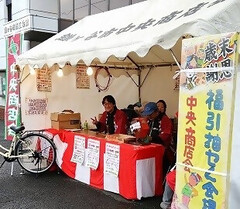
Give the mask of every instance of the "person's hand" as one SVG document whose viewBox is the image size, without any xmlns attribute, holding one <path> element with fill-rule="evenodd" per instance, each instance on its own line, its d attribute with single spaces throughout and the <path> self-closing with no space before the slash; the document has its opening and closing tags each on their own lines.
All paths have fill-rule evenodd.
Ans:
<svg viewBox="0 0 240 209">
<path fill-rule="evenodd" d="M 93 124 L 96 125 L 98 122 L 97 118 L 95 117 L 93 118 L 91 118 Z"/>
</svg>

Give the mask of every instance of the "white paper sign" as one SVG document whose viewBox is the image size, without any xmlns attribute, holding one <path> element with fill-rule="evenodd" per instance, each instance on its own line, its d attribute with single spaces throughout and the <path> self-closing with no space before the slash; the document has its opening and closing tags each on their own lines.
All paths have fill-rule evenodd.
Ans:
<svg viewBox="0 0 240 209">
<path fill-rule="evenodd" d="M 73 152 L 71 160 L 72 162 L 79 163 L 81 165 L 83 164 L 85 155 L 85 137 L 80 136 L 76 135 L 74 137 L 74 143 Z"/>
<path fill-rule="evenodd" d="M 99 162 L 100 143 L 100 141 L 92 139 L 88 139 L 87 154 L 86 158 L 87 156 L 86 162 L 87 160 L 86 166 L 87 166 L 95 170 L 98 168 Z"/>
<path fill-rule="evenodd" d="M 104 173 L 105 173 L 116 176 L 117 177 L 119 172 L 119 168 L 120 150 L 120 146 L 118 145 L 107 143 L 106 144 L 105 160 L 104 165 Z"/>
</svg>

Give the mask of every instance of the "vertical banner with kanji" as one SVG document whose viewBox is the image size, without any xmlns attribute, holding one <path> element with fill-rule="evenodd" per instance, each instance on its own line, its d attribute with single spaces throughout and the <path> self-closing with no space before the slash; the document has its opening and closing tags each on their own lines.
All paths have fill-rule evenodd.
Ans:
<svg viewBox="0 0 240 209">
<path fill-rule="evenodd" d="M 83 66 L 85 67 L 78 65 L 77 64 L 76 73 L 76 88 L 81 89 L 89 89 L 90 87 L 90 78 L 87 74 L 87 67 Z"/>
<path fill-rule="evenodd" d="M 194 209 L 198 208 L 219 209 L 225 208 L 226 200 L 228 191 L 229 171 L 229 165 L 231 153 L 231 137 L 233 116 L 232 111 L 235 97 L 233 93 L 235 80 L 235 65 L 238 33 L 230 33 L 212 36 L 202 37 L 184 40 L 182 47 L 182 58 L 181 62 L 183 69 L 181 73 L 180 83 L 179 118 L 177 157 L 177 170 L 175 194 L 174 202 L 172 208 Z"/>
<path fill-rule="evenodd" d="M 21 54 L 22 36 L 21 34 L 17 34 L 15 35 L 7 38 L 6 42 L 7 56 L 7 86 L 6 93 L 7 91 L 6 98 L 5 119 L 5 135 L 7 140 L 12 140 L 13 136 L 13 134 L 10 128 L 13 125 L 17 125 L 20 120 L 20 110 L 19 106 L 20 96 L 19 75 L 19 70 L 16 69 L 16 59 L 19 54 Z"/>
</svg>

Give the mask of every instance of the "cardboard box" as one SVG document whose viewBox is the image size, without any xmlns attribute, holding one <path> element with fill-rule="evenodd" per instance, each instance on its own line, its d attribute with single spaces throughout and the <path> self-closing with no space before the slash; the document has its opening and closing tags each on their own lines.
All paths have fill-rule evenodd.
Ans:
<svg viewBox="0 0 240 209">
<path fill-rule="evenodd" d="M 80 122 L 81 120 L 80 113 L 62 113 L 54 112 L 56 113 L 51 113 L 51 127 L 57 129 L 80 129 Z"/>
</svg>

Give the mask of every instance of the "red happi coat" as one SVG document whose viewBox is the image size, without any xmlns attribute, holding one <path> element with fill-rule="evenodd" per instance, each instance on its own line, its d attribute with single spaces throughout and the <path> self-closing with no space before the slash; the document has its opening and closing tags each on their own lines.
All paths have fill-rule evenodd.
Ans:
<svg viewBox="0 0 240 209">
<path fill-rule="evenodd" d="M 167 148 L 169 147 L 172 139 L 172 135 L 173 127 L 172 122 L 166 114 L 162 115 L 160 115 L 152 121 L 149 121 L 150 131 L 150 135 L 152 138 L 152 142 L 162 144 Z"/>
<path fill-rule="evenodd" d="M 160 125 L 160 131 L 159 136 L 162 140 L 165 147 L 169 147 L 170 144 L 172 139 L 173 125 L 171 119 L 166 115 L 164 115 L 161 120 Z"/>
<path fill-rule="evenodd" d="M 118 109 L 117 109 L 115 114 L 114 117 L 114 122 L 115 134 L 127 134 L 127 123 L 128 123 L 126 114 L 122 111 Z M 107 112 L 105 111 L 99 121 L 100 125 L 99 130 L 101 132 L 107 132 L 107 125 L 106 127 L 107 119 Z"/>
</svg>

